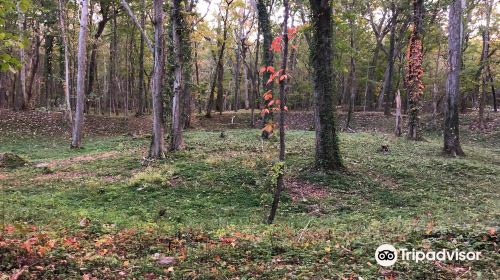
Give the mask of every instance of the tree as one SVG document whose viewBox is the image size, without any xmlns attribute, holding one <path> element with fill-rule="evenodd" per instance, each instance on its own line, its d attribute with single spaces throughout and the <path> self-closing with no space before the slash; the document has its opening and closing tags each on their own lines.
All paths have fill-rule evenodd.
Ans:
<svg viewBox="0 0 500 280">
<path fill-rule="evenodd" d="M 93 91 L 95 74 L 96 68 L 97 52 L 98 42 L 103 32 L 108 21 L 113 17 L 113 30 L 115 30 L 115 26 L 117 13 L 113 13 L 113 15 L 109 16 L 109 9 L 110 1 L 104 1 L 99 1 L 101 19 L 97 25 L 97 29 L 93 37 L 88 71 L 87 91 L 87 96 L 91 95 Z M 113 32 L 112 41 L 114 41 L 116 36 Z M 115 11 L 114 4 L 112 2 L 113 7 L 113 11 Z M 112 69 L 115 67 L 110 65 L 110 67 L 114 67 Z M 110 88 L 116 88 L 111 86 Z"/>
<path fill-rule="evenodd" d="M 448 155 L 453 156 L 463 156 L 464 154 L 459 141 L 459 126 L 458 103 L 460 84 L 459 80 L 461 65 L 461 32 L 462 20 L 461 16 L 462 12 L 461 0 L 454 0 L 450 5 L 449 12 L 448 33 L 448 74 L 446 86 L 446 113 L 444 131 L 444 145 L 443 152 Z"/>
<path fill-rule="evenodd" d="M 424 86 L 422 82 L 423 70 L 422 66 L 423 54 L 423 49 L 421 37 L 423 26 L 423 0 L 413 0 L 413 17 L 409 42 L 407 53 L 407 62 L 406 85 L 409 98 L 408 127 L 408 138 L 414 140 L 420 140 L 421 138 L 419 114 L 421 107 L 420 100 L 423 94 Z"/>
<path fill-rule="evenodd" d="M 289 40 L 288 25 L 289 7 L 288 0 L 283 0 L 284 8 L 283 32 L 282 39 L 283 43 L 282 52 L 281 76 L 277 75 L 279 79 L 280 97 L 279 107 L 280 111 L 279 128 L 280 132 L 279 149 L 279 160 L 277 182 L 270 214 L 268 218 L 268 223 L 271 224 L 274 220 L 278 206 L 282 190 L 284 189 L 285 143 L 285 133 L 286 95 L 285 90 L 287 78 L 286 72 L 288 56 L 288 42 Z"/>
<path fill-rule="evenodd" d="M 69 72 L 69 53 L 67 40 L 66 33 L 64 18 L 64 12 L 63 7 L 62 0 L 58 0 L 59 8 L 59 14 L 61 34 L 64 50 L 64 76 L 65 78 L 63 82 L 64 94 L 65 98 L 66 112 L 68 116 L 70 123 L 72 123 L 72 116 L 70 100 L 70 94 L 69 85 L 70 81 Z"/>
<path fill-rule="evenodd" d="M 273 40 L 269 13 L 267 8 L 272 6 L 266 0 L 258 0 L 256 5 L 257 9 L 259 26 L 260 33 L 263 37 L 262 48 L 263 55 L 262 60 L 262 66 L 268 67 L 273 65 L 273 53 L 271 49 L 271 45 Z M 264 70 L 262 78 L 263 91 L 266 92 L 273 89 L 273 83 L 268 83 L 271 73 Z M 262 122 L 262 126 L 264 127 L 273 121 L 273 116 L 272 112 L 264 114 Z M 268 135 L 263 130 L 262 136 L 264 139 L 268 138 Z M 269 101 L 264 100 L 264 107 L 267 107 Z"/>
<path fill-rule="evenodd" d="M 316 137 L 315 162 L 317 167 L 326 170 L 337 170 L 343 168 L 339 147 L 335 118 L 335 114 L 334 99 L 335 99 L 334 72 L 332 63 L 333 49 L 332 45 L 333 41 L 332 35 L 333 31 L 332 22 L 332 7 L 329 0 L 309 0 L 311 8 L 311 12 L 312 34 L 310 52 L 312 66 L 313 68 L 315 125 Z"/>
<path fill-rule="evenodd" d="M 493 5 L 493 0 L 485 0 L 486 18 L 486 22 L 483 28 L 482 33 L 482 48 L 481 57 L 479 65 L 479 68 L 476 73 L 476 77 L 475 81 L 478 81 L 481 77 L 482 83 L 482 90 L 480 95 L 479 92 L 479 83 L 476 84 L 474 95 L 477 96 L 479 95 L 479 126 L 482 130 L 484 126 L 484 109 L 486 101 L 486 95 L 487 79 L 489 78 L 485 69 L 488 70 L 489 57 L 490 37 L 490 22 Z"/>
<path fill-rule="evenodd" d="M 137 109 L 136 116 L 141 116 L 145 114 L 146 108 L 146 94 L 144 84 L 144 70 L 145 72 L 144 63 L 144 50 L 145 38 L 141 35 L 140 41 L 139 58 L 139 74 L 138 97 L 138 105 Z M 140 26 L 143 30 L 145 26 L 145 8 L 146 10 L 145 0 L 141 0 L 141 15 Z"/>
<path fill-rule="evenodd" d="M 368 8 L 370 9 L 369 14 L 369 21 L 376 39 L 376 43 L 373 52 L 372 58 L 368 67 L 367 74 L 367 80 L 365 90 L 365 109 L 371 110 L 373 109 L 375 84 L 375 72 L 381 48 L 384 51 L 382 43 L 385 37 L 389 31 L 389 27 L 392 21 L 386 22 L 387 13 L 387 9 L 384 9 L 382 16 L 377 23 L 375 22 L 373 12 L 369 6 Z"/>
<path fill-rule="evenodd" d="M 183 85 L 183 54 L 182 33 L 185 26 L 183 26 L 183 21 L 181 13 L 182 11 L 181 4 L 182 0 L 173 0 L 172 13 L 172 20 L 171 18 L 172 26 L 173 49 L 174 61 L 174 82 L 173 86 L 172 109 L 171 139 L 170 148 L 173 151 L 180 150 L 183 144 L 182 133 L 183 125 L 181 119 L 182 104 L 183 90 L 184 92 Z"/>
<path fill-rule="evenodd" d="M 228 28 L 229 12 L 230 7 L 234 0 L 225 0 L 225 12 L 222 18 L 222 39 L 218 35 L 217 41 L 218 53 L 217 64 L 215 72 L 214 81 L 210 95 L 207 107 L 206 117 L 210 117 L 213 108 L 214 98 L 214 93 L 215 83 L 216 81 L 217 88 L 216 109 L 218 111 L 222 114 L 223 108 L 223 100 L 224 95 L 223 91 L 224 63 L 224 52 L 226 47 L 227 39 Z"/>
<path fill-rule="evenodd" d="M 383 89 L 383 94 L 381 94 L 385 97 L 384 116 L 390 116 L 391 93 L 392 89 L 392 80 L 394 68 L 395 53 L 396 27 L 398 14 L 395 3 L 391 1 L 391 12 L 390 35 L 389 51 L 388 56 L 387 76 L 384 80 Z"/>
<path fill-rule="evenodd" d="M 348 83 L 350 87 L 350 96 L 348 106 L 348 112 L 345 127 L 346 131 L 347 130 L 351 129 L 351 125 L 352 117 L 355 105 L 356 95 L 356 62 L 355 57 L 356 49 L 354 35 L 355 30 L 354 29 L 354 20 L 352 14 L 348 20 L 350 32 L 349 40 L 350 48 L 350 58 L 349 81 Z M 354 2 L 352 2 L 350 6 L 350 10 L 354 10 Z"/>
<path fill-rule="evenodd" d="M 88 5 L 87 0 L 82 0 L 81 3 L 82 7 L 80 21 L 80 26 L 78 44 L 78 68 L 77 81 L 76 85 L 77 87 L 76 91 L 77 95 L 75 115 L 75 120 L 73 124 L 72 137 L 71 148 L 81 148 L 82 131 L 83 127 L 84 117 L 83 113 L 85 104 L 85 94 L 84 90 L 85 80 L 86 66 L 87 38 L 88 28 L 87 30 L 88 22 Z"/>
<path fill-rule="evenodd" d="M 161 159 L 165 157 L 164 131 L 163 112 L 162 87 L 162 80 L 164 65 L 163 42 L 163 19 L 164 15 L 163 8 L 163 0 L 153 0 L 154 22 L 154 65 L 152 81 L 152 90 L 153 124 L 153 128 L 152 139 L 149 152 L 149 157 L 155 159 Z"/>
<path fill-rule="evenodd" d="M 26 89 L 26 77 L 25 54 L 25 48 L 22 44 L 19 48 L 19 60 L 21 64 L 19 71 L 19 79 L 21 90 L 21 95 L 22 95 L 20 107 L 23 110 L 28 109 L 28 97 Z M 25 30 L 25 16 L 23 10 L 20 5 L 20 2 L 17 3 L 18 21 L 18 29 L 20 34 L 23 34 Z"/>
</svg>

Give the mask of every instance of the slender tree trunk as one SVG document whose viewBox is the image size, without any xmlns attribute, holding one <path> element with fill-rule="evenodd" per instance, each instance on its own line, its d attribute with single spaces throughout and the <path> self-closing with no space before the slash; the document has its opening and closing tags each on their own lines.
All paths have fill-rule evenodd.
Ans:
<svg viewBox="0 0 500 280">
<path fill-rule="evenodd" d="M 261 33 L 263 37 L 262 48 L 263 56 L 262 61 L 262 65 L 267 67 L 273 65 L 273 54 L 271 50 L 272 36 L 272 32 L 269 13 L 267 9 L 268 8 L 265 0 L 258 0 L 257 5 L 258 17 L 260 33 Z M 271 91 L 273 90 L 273 83 L 267 83 L 272 72 L 265 71 L 262 76 L 262 84 L 264 92 Z M 269 123 L 273 121 L 273 112 L 264 114 L 262 122 L 262 127 L 265 127 Z M 264 107 L 268 107 L 268 103 L 272 100 L 264 100 Z M 263 130 L 262 136 L 265 140 L 268 136 Z"/>
<path fill-rule="evenodd" d="M 444 132 L 444 143 L 443 152 L 448 155 L 453 156 L 463 156 L 464 154 L 459 141 L 459 126 L 458 103 L 460 82 L 459 80 L 461 65 L 461 32 L 462 20 L 461 16 L 462 12 L 462 0 L 455 0 L 450 4 L 449 13 L 449 18 L 448 27 L 449 31 L 448 42 L 448 72 L 446 88 L 446 98 L 447 102 Z"/>
<path fill-rule="evenodd" d="M 117 44 L 118 37 L 117 39 L 116 12 L 116 7 L 112 3 L 113 18 L 111 27 L 111 36 L 109 52 L 109 84 L 108 91 L 109 111 L 110 117 L 114 111 L 116 112 L 115 102 L 116 97 L 115 92 L 118 88 L 116 76 L 117 54 L 117 48 L 118 48 Z"/>
<path fill-rule="evenodd" d="M 109 6 L 102 4 L 100 11 L 102 19 L 98 23 L 96 32 L 93 37 L 91 48 L 91 50 L 88 73 L 87 90 L 87 95 L 90 96 L 93 91 L 95 76 L 98 76 L 95 74 L 97 66 L 96 62 L 97 58 L 98 42 L 102 34 L 107 23 L 110 19 L 108 15 Z M 113 6 L 113 12 L 115 9 L 114 4 L 109 4 Z M 116 12 L 114 12 L 113 17 L 116 17 Z"/>
<path fill-rule="evenodd" d="M 355 59 L 354 54 L 350 54 L 350 59 L 349 84 L 350 96 L 348 106 L 347 121 L 346 119 L 345 129 L 347 130 L 351 129 L 351 125 L 355 103 L 356 97 L 356 89 L 357 91 L 356 82 L 356 70 Z M 354 41 L 354 23 L 352 18 L 349 19 L 350 31 L 350 45 L 351 51 L 356 52 L 356 47 Z M 354 4 L 353 2 L 350 9 L 353 9 Z"/>
<path fill-rule="evenodd" d="M 375 80 L 374 82 L 375 76 L 375 72 L 377 64 L 380 51 L 380 44 L 377 44 L 373 52 L 373 54 L 369 67 L 367 71 L 367 80 L 365 90 L 365 105 L 366 109 L 370 111 L 373 109 L 374 98 Z"/>
<path fill-rule="evenodd" d="M 396 110 L 395 131 L 395 136 L 399 137 L 402 133 L 401 124 L 402 119 L 401 118 L 401 99 L 400 92 L 401 91 L 397 90 L 396 97 L 395 96 Z"/>
<path fill-rule="evenodd" d="M 223 86 L 224 74 L 224 53 L 227 41 L 228 26 L 228 22 L 230 6 L 233 0 L 226 0 L 227 5 L 225 11 L 225 15 L 223 21 L 223 36 L 222 41 L 220 44 L 219 56 L 217 68 L 217 90 L 216 109 L 221 115 L 224 109 L 224 90 Z"/>
<path fill-rule="evenodd" d="M 250 108 L 249 93 L 248 86 L 249 88 L 248 77 L 248 67 L 246 67 L 246 55 L 248 48 L 245 44 L 246 43 L 243 43 L 242 50 L 243 71 L 243 91 L 244 105 L 247 110 Z"/>
<path fill-rule="evenodd" d="M 211 86 L 209 97 L 207 104 L 206 115 L 207 119 L 211 117 L 211 113 L 213 109 L 214 100 L 215 94 L 215 89 L 217 82 L 218 70 L 219 64 L 217 59 L 216 58 L 215 52 L 213 53 L 214 61 L 216 64 L 216 68 L 214 72 L 214 75 Z"/>
<path fill-rule="evenodd" d="M 494 112 L 498 112 L 497 108 L 497 104 L 495 88 L 494 83 L 493 77 L 491 71 L 490 65 L 489 64 L 487 68 L 488 74 L 488 76 L 490 83 L 492 95 L 493 108 Z"/>
<path fill-rule="evenodd" d="M 28 96 L 28 100 L 27 107 L 30 108 L 34 108 L 34 99 L 35 95 L 33 93 L 33 86 L 37 71 L 38 71 L 39 62 L 40 58 L 40 48 L 41 42 L 39 32 L 37 29 L 35 36 L 35 39 L 34 52 L 31 73 L 27 91 Z"/>
<path fill-rule="evenodd" d="M 421 138 L 419 112 L 420 114 L 421 107 L 420 100 L 423 93 L 424 86 L 422 82 L 423 71 L 422 67 L 423 53 L 422 41 L 421 39 L 423 20 L 423 0 L 413 0 L 413 20 L 412 31 L 408 48 L 407 57 L 407 74 L 406 78 L 407 90 L 409 98 L 408 127 L 408 138 L 414 140 L 420 140 Z"/>
<path fill-rule="evenodd" d="M 486 8 L 486 23 L 483 30 L 482 35 L 483 42 L 482 47 L 482 51 L 480 65 L 478 72 L 480 74 L 482 82 L 482 89 L 481 93 L 479 97 L 479 126 L 482 130 L 484 127 L 484 109 L 486 102 L 487 75 L 486 71 L 489 66 L 489 57 L 490 35 L 489 27 L 490 25 L 490 21 L 493 4 L 493 0 L 486 0 L 487 7 Z M 476 91 L 475 96 L 477 96 L 478 91 L 476 86 Z"/>
<path fill-rule="evenodd" d="M 181 120 L 182 102 L 181 98 L 183 95 L 183 64 L 182 28 L 181 7 L 182 0 L 173 0 L 172 13 L 172 20 L 171 18 L 172 26 L 173 47 L 174 57 L 174 82 L 173 86 L 172 109 L 171 139 L 170 148 L 171 151 L 176 151 L 181 149 L 183 145 L 182 133 L 183 125 Z"/>
<path fill-rule="evenodd" d="M 285 118 L 286 110 L 285 112 L 286 102 L 286 79 L 280 79 L 279 85 L 280 91 L 280 111 L 279 128 L 280 132 L 279 147 L 280 147 L 279 154 L 279 171 L 277 181 L 277 185 L 275 191 L 271 210 L 270 214 L 268 218 L 268 224 L 272 224 L 274 220 L 280 199 L 281 193 L 284 188 L 285 156 Z M 287 62 L 288 58 L 288 19 L 289 9 L 288 0 L 283 0 L 284 10 L 283 35 L 283 45 L 282 62 L 281 69 L 283 70 L 282 75 L 286 75 Z"/>
<path fill-rule="evenodd" d="M 163 0 L 154 0 L 153 4 L 154 16 L 154 67 L 152 81 L 152 89 L 153 127 L 152 140 L 149 153 L 149 157 L 152 158 L 160 159 L 165 157 L 164 132 L 163 114 L 162 85 L 162 77 L 164 66 L 163 43 L 163 19 L 164 15 L 163 10 Z"/>
<path fill-rule="evenodd" d="M 79 37 L 78 44 L 78 67 L 77 84 L 76 82 L 77 90 L 77 98 L 75 114 L 75 121 L 73 125 L 71 148 L 80 148 L 81 146 L 82 133 L 84 118 L 85 94 L 84 90 L 86 69 L 86 62 L 88 23 L 88 5 L 87 0 L 81 0 L 82 8 L 81 12 L 80 25 Z"/>
<path fill-rule="evenodd" d="M 333 46 L 332 7 L 329 0 L 309 0 L 311 8 L 311 19 L 313 35 L 311 42 L 311 60 L 313 68 L 315 111 L 316 148 L 315 159 L 315 163 L 318 168 L 329 170 L 339 170 L 343 166 L 339 150 L 339 146 L 335 118 L 335 108 L 334 104 L 335 96 L 334 73 L 332 57 L 333 55 Z"/>
<path fill-rule="evenodd" d="M 481 130 L 484 129 L 484 122 L 485 122 L 484 118 L 484 114 L 486 94 L 487 83 L 486 82 L 486 76 L 484 73 L 481 77 L 481 92 L 478 98 L 479 100 L 479 110 L 478 114 L 479 122 L 479 127 Z"/>
<path fill-rule="evenodd" d="M 433 81 L 432 100 L 432 106 L 433 110 L 432 117 L 433 126 L 437 128 L 437 117 L 438 99 L 439 89 L 438 85 L 439 65 L 439 60 L 441 53 L 441 44 L 442 43 L 438 42 L 438 50 L 436 56 L 435 65 L 435 69 Z"/>
<path fill-rule="evenodd" d="M 28 109 L 28 97 L 26 89 L 26 76 L 25 55 L 25 51 L 24 47 L 19 47 L 19 59 L 21 66 L 19 72 L 19 80 L 21 92 L 20 107 L 23 110 Z M 19 31 L 24 37 L 25 25 L 25 17 L 19 6 L 19 3 L 17 3 L 18 18 L 18 22 L 17 22 Z"/>
<path fill-rule="evenodd" d="M 65 110 L 70 123 L 74 122 L 73 121 L 71 109 L 70 98 L 70 80 L 69 73 L 70 75 L 69 64 L 69 53 L 66 34 L 66 30 L 64 18 L 64 9 L 63 5 L 62 0 L 58 0 L 59 8 L 59 20 L 61 32 L 62 40 L 64 48 L 64 76 L 65 78 L 63 83 L 65 100 L 65 105 L 66 109 Z"/>
<path fill-rule="evenodd" d="M 45 91 L 45 95 L 46 107 L 48 110 L 51 106 L 50 102 L 51 94 L 51 87 L 50 87 L 52 79 L 52 57 L 53 45 L 54 37 L 51 35 L 46 35 L 45 38 L 45 61 L 44 65 Z"/>
<path fill-rule="evenodd" d="M 146 104 L 146 94 L 144 84 L 144 70 L 145 72 L 144 63 L 144 50 L 145 40 L 141 33 L 140 43 L 139 56 L 139 74 L 138 97 L 138 106 L 136 116 L 140 116 L 144 115 L 146 110 L 145 106 Z M 143 30 L 145 27 L 145 0 L 141 0 L 141 16 L 140 25 Z"/>
<path fill-rule="evenodd" d="M 238 41 L 235 50 L 235 57 L 236 63 L 234 73 L 235 90 L 234 93 L 234 111 L 237 112 L 239 108 L 240 104 L 240 79 L 241 59 L 241 50 L 242 46 L 241 39 L 239 43 Z"/>
<path fill-rule="evenodd" d="M 388 57 L 388 76 L 384 83 L 383 90 L 385 99 L 384 114 L 386 116 L 391 116 L 390 109 L 392 102 L 391 98 L 393 74 L 394 70 L 395 45 L 396 33 L 395 29 L 397 22 L 397 15 L 396 8 L 394 3 L 391 4 L 392 16 L 390 34 L 389 59 Z"/>
<path fill-rule="evenodd" d="M 260 34 L 260 23 L 258 23 L 256 42 L 255 54 L 255 58 L 253 72 L 252 78 L 253 76 L 252 87 L 251 108 L 251 127 L 255 127 L 255 110 L 257 97 L 259 93 L 260 86 L 259 71 L 258 62 L 259 64 Z"/>
</svg>

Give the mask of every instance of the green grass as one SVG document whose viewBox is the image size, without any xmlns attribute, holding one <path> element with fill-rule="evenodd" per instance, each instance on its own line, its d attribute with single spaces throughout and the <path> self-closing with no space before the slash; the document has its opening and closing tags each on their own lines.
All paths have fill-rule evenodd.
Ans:
<svg viewBox="0 0 500 280">
<path fill-rule="evenodd" d="M 476 262 L 464 262 L 455 264 L 472 269 L 461 278 L 492 279 L 498 277 L 498 255 L 486 233 L 489 227 L 498 227 L 500 206 L 498 180 L 500 157 L 497 147 L 467 137 L 464 141 L 465 158 L 452 159 L 441 156 L 441 137 L 431 133 L 426 135 L 427 142 L 414 142 L 388 135 L 373 133 L 340 134 L 341 146 L 347 172 L 329 174 L 310 171 L 313 162 L 314 132 L 288 131 L 287 136 L 287 176 L 325 189 L 331 194 L 321 199 L 309 198 L 296 202 L 285 192 L 274 225 L 263 225 L 272 197 L 271 167 L 276 160 L 278 145 L 276 139 L 262 143 L 258 138 L 259 130 L 227 130 L 227 138 L 221 139 L 218 132 L 190 131 L 185 134 L 187 148 L 147 167 L 140 165 L 150 140 L 125 137 L 108 137 L 84 139 L 84 150 L 69 150 L 68 139 L 47 139 L 32 137 L 1 139 L 0 152 L 14 152 L 37 163 L 66 160 L 49 169 L 26 167 L 0 173 L 1 216 L 6 224 L 32 224 L 54 236 L 84 235 L 82 246 L 93 248 L 95 239 L 107 235 L 117 235 L 124 230 L 132 228 L 140 232 L 127 243 L 126 254 L 115 253 L 70 263 L 75 267 L 62 271 L 44 270 L 37 275 L 51 279 L 79 279 L 85 271 L 102 278 L 113 278 L 107 269 L 124 271 L 127 277 L 146 278 L 150 275 L 167 275 L 172 278 L 223 279 L 238 276 L 248 279 L 335 279 L 352 275 L 370 279 L 384 278 L 373 258 L 375 248 L 382 243 L 391 243 L 401 247 L 416 248 L 482 250 L 484 258 Z M 398 262 L 393 269 L 399 273 L 401 279 L 449 279 L 454 275 L 429 263 Z M 172 266 L 175 272 L 167 271 L 150 257 L 155 253 L 175 256 L 179 259 Z M 182 243 L 173 249 L 163 243 L 164 238 Z M 92 220 L 89 227 L 81 229 L 79 222 L 83 217 Z M 388 144 L 390 151 L 387 155 L 377 151 L 382 144 Z M 96 159 L 82 161 L 66 159 L 88 155 Z M 221 241 L 220 237 L 236 237 L 232 245 Z M 7 266 L 0 261 L 0 277 Z M 130 261 L 132 265 L 122 266 L 124 260 Z M 141 242 L 147 245 L 134 248 Z"/>
</svg>

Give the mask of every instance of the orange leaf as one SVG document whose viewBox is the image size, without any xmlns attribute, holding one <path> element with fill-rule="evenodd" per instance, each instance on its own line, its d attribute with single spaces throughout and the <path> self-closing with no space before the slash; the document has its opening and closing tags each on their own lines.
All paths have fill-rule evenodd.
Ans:
<svg viewBox="0 0 500 280">
<path fill-rule="evenodd" d="M 266 99 L 266 101 L 273 98 L 272 91 L 270 90 L 266 92 L 267 93 L 264 93 L 263 97 L 265 101 Z"/>
<path fill-rule="evenodd" d="M 275 70 L 273 66 L 268 66 L 267 69 L 268 72 L 273 73 L 275 72 Z"/>
<path fill-rule="evenodd" d="M 288 110 L 287 106 L 284 106 L 284 111 L 288 111 Z"/>
<path fill-rule="evenodd" d="M 260 75 L 261 74 L 265 72 L 267 68 L 264 66 L 262 66 L 259 71 Z"/>
<path fill-rule="evenodd" d="M 270 50 L 274 52 L 281 52 L 281 44 L 282 36 L 279 36 L 277 37 L 272 41 Z"/>
<path fill-rule="evenodd" d="M 268 106 L 272 106 L 275 102 L 275 100 L 271 100 L 268 104 Z"/>
<path fill-rule="evenodd" d="M 285 75 L 281 75 L 279 79 L 281 81 L 287 78 L 287 77 L 286 73 Z"/>
</svg>

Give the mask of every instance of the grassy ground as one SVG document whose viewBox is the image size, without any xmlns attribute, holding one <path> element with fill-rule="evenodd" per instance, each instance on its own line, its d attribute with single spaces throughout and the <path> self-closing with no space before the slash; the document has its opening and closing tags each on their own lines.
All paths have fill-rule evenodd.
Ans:
<svg viewBox="0 0 500 280">
<path fill-rule="evenodd" d="M 0 236 L 0 280 L 16 273 L 28 279 L 185 279 L 357 279 L 499 279 L 498 237 L 496 231 L 499 224 L 500 204 L 498 182 L 500 171 L 499 135 L 480 136 L 464 131 L 463 148 L 468 157 L 455 159 L 441 157 L 441 136 L 433 132 L 426 133 L 424 142 L 414 142 L 375 132 L 343 133 L 340 137 L 347 172 L 329 174 L 314 172 L 309 169 L 313 161 L 314 131 L 289 131 L 287 135 L 287 188 L 274 225 L 263 225 L 272 197 L 273 175 L 272 168 L 277 156 L 277 139 L 261 143 L 258 130 L 232 129 L 226 131 L 226 138 L 220 138 L 220 132 L 188 131 L 185 135 L 187 150 L 169 155 L 166 160 L 143 165 L 149 139 L 124 136 L 102 136 L 85 139 L 85 148 L 78 151 L 69 150 L 67 139 L 24 135 L 0 137 L 0 152 L 14 152 L 39 165 L 0 171 L 0 225 L 5 229 Z M 382 269 L 374 260 L 375 249 L 382 243 L 418 250 L 458 249 L 482 252 L 480 261 L 420 263 L 398 261 L 392 269 Z M 389 154 L 378 151 L 382 144 L 389 145 Z"/>
</svg>

